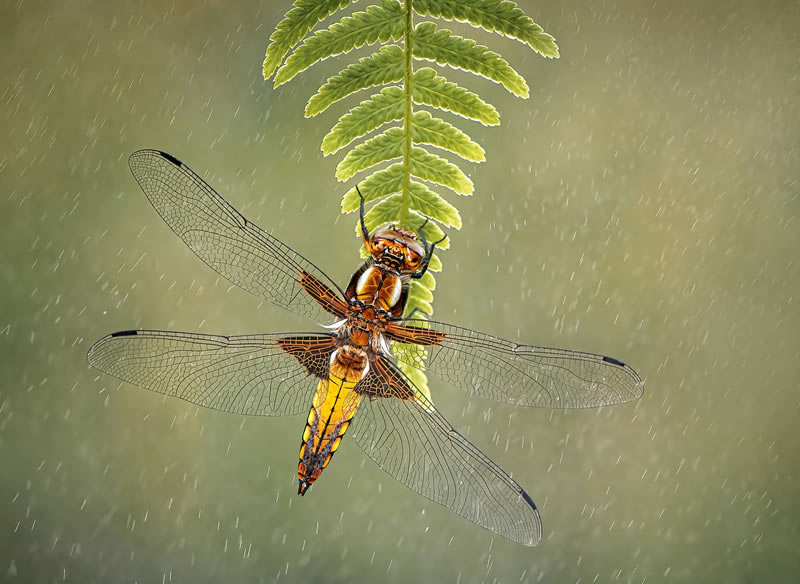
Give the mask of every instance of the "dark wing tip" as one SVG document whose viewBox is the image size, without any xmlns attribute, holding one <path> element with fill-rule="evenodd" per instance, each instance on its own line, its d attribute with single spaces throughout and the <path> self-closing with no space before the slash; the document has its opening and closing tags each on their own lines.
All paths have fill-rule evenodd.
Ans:
<svg viewBox="0 0 800 584">
<path fill-rule="evenodd" d="M 542 525 L 541 518 L 536 505 L 532 499 L 524 489 L 520 489 L 520 494 L 525 502 L 529 505 L 534 516 L 534 521 L 535 529 L 528 540 L 521 543 L 531 547 L 535 546 L 541 541 L 542 535 Z"/>
<path fill-rule="evenodd" d="M 166 152 L 154 149 L 142 149 L 134 152 L 129 158 L 129 163 L 133 162 L 138 158 L 150 155 L 156 155 L 161 157 L 178 167 L 182 167 L 183 163 L 174 156 Z"/>
<path fill-rule="evenodd" d="M 603 361 L 622 367 L 627 367 L 626 364 L 614 358 L 606 356 L 603 356 Z"/>
<path fill-rule="evenodd" d="M 183 166 L 183 163 L 171 154 L 161 151 L 155 151 L 157 152 L 164 158 L 173 164 L 179 167 Z"/>
<path fill-rule="evenodd" d="M 531 508 L 535 510 L 539 510 L 535 503 L 525 490 L 520 489 L 520 494 L 522 497 Z"/>
<path fill-rule="evenodd" d="M 125 331 L 120 331 L 112 333 L 108 336 L 113 337 L 130 336 L 137 335 L 139 331 L 135 330 L 123 330 Z"/>
<path fill-rule="evenodd" d="M 96 352 L 111 339 L 118 337 L 135 336 L 140 332 L 136 330 L 125 330 L 112 333 L 103 337 L 93 344 L 87 353 L 87 360 L 91 366 L 95 366 L 97 356 Z"/>
<path fill-rule="evenodd" d="M 644 394 L 644 383 L 636 371 L 623 362 L 614 358 L 606 356 L 603 356 L 602 360 L 607 363 L 622 368 L 633 382 L 636 388 L 636 393 L 632 399 L 638 399 Z"/>
</svg>

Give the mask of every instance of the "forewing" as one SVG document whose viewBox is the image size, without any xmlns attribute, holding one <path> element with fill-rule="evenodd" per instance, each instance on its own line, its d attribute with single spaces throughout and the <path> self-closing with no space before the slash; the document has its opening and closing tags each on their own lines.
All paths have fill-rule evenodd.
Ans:
<svg viewBox="0 0 800 584">
<path fill-rule="evenodd" d="M 510 476 L 454 429 L 401 371 L 384 360 L 380 369 L 371 365 L 369 373 L 355 388 L 364 396 L 351 426 L 350 433 L 365 453 L 390 475 L 414 491 L 496 534 L 528 546 L 536 545 L 541 538 L 542 528 L 537 508 L 529 496 Z M 406 388 L 401 391 L 397 389 L 398 379 L 403 379 Z M 374 397 L 383 395 L 401 397 Z"/>
<path fill-rule="evenodd" d="M 342 317 L 346 308 L 341 289 L 313 264 L 265 231 L 247 220 L 187 166 L 169 154 L 154 150 L 139 150 L 131 156 L 129 162 L 132 173 L 151 203 L 171 229 L 206 263 L 221 275 L 240 287 L 277 305 L 321 324 L 330 322 L 331 316 Z"/>
<path fill-rule="evenodd" d="M 426 347 L 428 358 L 424 364 L 419 356 L 409 351 L 397 356 L 399 360 L 423 370 L 478 396 L 519 405 L 555 408 L 582 408 L 603 406 L 622 403 L 638 399 L 643 394 L 643 382 L 634 370 L 622 362 L 607 356 L 568 350 L 522 345 L 472 330 L 434 321 L 410 320 L 403 324 L 393 323 L 387 327 L 386 336 L 395 341 L 419 344 Z"/>
<path fill-rule="evenodd" d="M 204 407 L 238 414 L 271 416 L 298 414 L 308 408 L 312 388 L 306 381 L 309 376 L 327 378 L 330 354 L 335 349 L 335 337 L 326 334 L 219 336 L 193 333 L 143 330 L 116 332 L 99 340 L 90 350 L 87 357 L 90 364 L 103 372 L 143 388 L 185 400 Z"/>
</svg>

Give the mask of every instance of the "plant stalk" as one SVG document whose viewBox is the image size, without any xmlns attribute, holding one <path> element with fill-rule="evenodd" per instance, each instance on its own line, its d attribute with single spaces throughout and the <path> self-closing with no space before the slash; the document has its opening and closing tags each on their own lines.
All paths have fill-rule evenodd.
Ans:
<svg viewBox="0 0 800 584">
<path fill-rule="evenodd" d="M 413 28 L 412 9 L 412 0 L 404 0 L 406 23 L 404 37 L 405 60 L 404 83 L 405 115 L 404 113 L 403 127 L 405 143 L 403 159 L 404 175 L 401 196 L 400 223 L 406 227 L 410 227 L 409 222 L 410 190 L 410 169 L 412 145 L 411 132 L 412 115 L 413 115 L 412 107 L 411 84 L 413 73 L 413 67 L 411 41 L 411 36 Z"/>
</svg>

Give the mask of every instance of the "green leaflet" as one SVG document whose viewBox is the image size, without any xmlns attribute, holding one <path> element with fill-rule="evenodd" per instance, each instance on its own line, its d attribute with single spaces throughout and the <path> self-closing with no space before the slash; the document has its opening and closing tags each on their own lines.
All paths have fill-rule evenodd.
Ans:
<svg viewBox="0 0 800 584">
<path fill-rule="evenodd" d="M 462 22 L 524 42 L 533 50 L 546 57 L 555 58 L 559 56 L 558 48 L 553 37 L 543 31 L 541 27 L 519 9 L 515 3 L 508 0 L 413 0 L 413 9 L 417 14 Z"/>
<path fill-rule="evenodd" d="M 462 222 L 457 209 L 436 193 L 423 184 L 412 180 L 409 185 L 409 205 L 411 210 L 419 212 L 423 216 L 433 219 L 446 226 L 460 229 Z M 376 172 L 358 185 L 364 195 L 366 204 L 374 200 L 400 191 L 402 187 L 402 165 L 395 164 L 387 169 Z M 341 207 L 343 213 L 350 213 L 358 210 L 360 200 L 354 187 L 347 192 L 343 198 Z M 445 234 L 440 231 L 428 233 L 426 225 L 426 237 L 433 241 L 440 239 Z M 396 199 L 388 208 L 395 212 L 399 207 L 401 199 Z M 360 233 L 360 226 L 356 223 L 356 232 Z M 385 219 L 385 223 L 397 219 Z M 383 209 L 376 214 L 388 212 Z"/>
<path fill-rule="evenodd" d="M 432 106 L 480 122 L 484 125 L 499 125 L 499 115 L 496 109 L 482 100 L 475 94 L 440 76 L 431 68 L 426 67 L 415 71 L 413 79 L 412 98 L 415 103 Z"/>
<path fill-rule="evenodd" d="M 346 181 L 358 172 L 381 162 L 403 156 L 403 133 L 396 128 L 392 128 L 360 145 L 349 153 L 342 161 L 337 169 L 337 179 Z M 438 156 L 418 147 L 413 147 L 410 159 L 410 175 L 448 187 L 459 194 L 468 195 L 473 193 L 473 183 L 457 166 Z M 401 189 L 404 165 L 396 163 L 385 170 L 372 175 L 364 182 L 362 190 L 366 202 Z M 354 210 L 358 204 L 357 193 L 347 198 L 343 209 Z M 383 176 L 391 176 L 390 181 Z"/>
<path fill-rule="evenodd" d="M 430 273 L 426 272 L 421 278 L 417 280 L 421 285 L 421 286 L 430 291 L 434 291 L 436 288 L 436 281 L 434 276 Z"/>
<path fill-rule="evenodd" d="M 422 232 L 425 236 L 426 240 L 429 244 L 433 242 L 439 242 L 436 246 L 435 250 L 445 250 L 450 248 L 450 239 L 445 237 L 445 233 L 437 223 L 433 221 L 427 221 L 420 219 L 416 230 Z M 424 226 L 419 226 L 424 224 Z"/>
<path fill-rule="evenodd" d="M 415 313 L 415 318 L 426 318 L 433 315 L 434 311 L 432 304 L 426 301 L 417 294 L 417 290 L 421 287 L 415 282 L 413 282 L 410 287 L 406 306 L 407 314 Z M 402 370 L 407 374 L 409 373 L 405 370 Z M 402 367 L 402 363 L 398 363 L 398 364 Z M 425 316 L 419 313 L 423 313 Z M 413 367 L 408 369 L 413 369 Z"/>
<path fill-rule="evenodd" d="M 428 111 L 415 112 L 411 130 L 413 142 L 432 145 L 454 153 L 467 160 L 478 162 L 485 161 L 485 151 L 460 130 L 439 118 L 434 118 Z"/>
<path fill-rule="evenodd" d="M 394 193 L 401 192 L 404 175 L 402 162 L 391 165 L 387 168 L 374 173 L 365 180 L 359 184 L 359 188 L 364 196 L 366 204 L 370 202 Z M 354 187 L 343 196 L 342 207 L 342 213 L 348 213 L 359 209 L 359 197 Z"/>
<path fill-rule="evenodd" d="M 418 147 L 414 147 L 410 158 L 411 164 L 411 175 L 432 182 L 445 186 L 462 195 L 472 195 L 474 186 L 472 182 L 457 166 L 438 156 Z"/>
<path fill-rule="evenodd" d="M 458 210 L 439 195 L 435 193 L 423 184 L 415 181 L 411 181 L 409 188 L 411 208 L 419 212 L 423 215 L 439 222 L 448 227 L 453 227 L 459 230 L 463 224 Z M 431 239 L 435 240 L 439 239 L 442 235 L 431 237 Z"/>
<path fill-rule="evenodd" d="M 333 103 L 359 90 L 401 81 L 403 76 L 405 62 L 403 50 L 398 45 L 389 45 L 382 48 L 377 52 L 350 65 L 335 76 L 330 77 L 327 81 L 309 101 L 305 109 L 305 117 L 313 117 L 327 109 Z"/>
<path fill-rule="evenodd" d="M 507 90 L 518 97 L 527 98 L 530 90 L 524 79 L 498 54 L 472 40 L 455 35 L 445 29 L 438 29 L 434 23 L 426 22 L 418 25 L 414 31 L 413 58 L 434 61 L 439 64 L 472 72 L 502 84 Z"/>
<path fill-rule="evenodd" d="M 394 127 L 360 144 L 350 151 L 342 161 L 337 165 L 336 172 L 337 179 L 343 182 L 348 180 L 356 174 L 381 162 L 402 157 L 403 153 L 404 135 L 402 129 Z"/>
<path fill-rule="evenodd" d="M 442 264 L 440 259 L 438 255 L 434 254 L 431 259 L 429 266 L 429 270 L 436 272 L 440 272 L 442 268 Z M 439 249 L 438 245 L 436 249 Z M 444 249 L 444 247 L 441 248 Z M 439 244 L 442 245 L 444 244 Z"/>
<path fill-rule="evenodd" d="M 370 233 L 374 232 L 380 226 L 394 221 L 402 205 L 402 197 L 396 194 L 387 197 L 375 205 L 366 213 L 364 222 Z"/>
<path fill-rule="evenodd" d="M 432 303 L 434 296 L 432 291 L 424 286 L 421 285 L 415 288 L 415 296 L 424 301 L 430 303 Z"/>
<path fill-rule="evenodd" d="M 342 198 L 341 207 L 341 214 L 348 214 L 358 210 L 359 209 L 360 199 L 355 188 L 350 188 Z M 359 188 L 364 196 L 366 203 L 385 195 L 375 195 L 371 192 L 364 194 L 365 182 L 359 183 Z M 358 229 L 358 224 L 356 226 Z"/>
<path fill-rule="evenodd" d="M 287 53 L 319 22 L 335 12 L 348 6 L 352 0 L 295 0 L 295 7 L 288 11 L 270 37 L 270 41 L 263 64 L 263 75 L 265 80 L 271 76 Z"/>
<path fill-rule="evenodd" d="M 387 87 L 367 100 L 363 101 L 344 116 L 337 123 L 323 139 L 322 146 L 322 151 L 325 156 L 335 153 L 355 139 L 363 136 L 386 123 L 395 120 L 402 119 L 404 110 L 404 98 L 402 89 L 395 87 Z"/>
<path fill-rule="evenodd" d="M 369 6 L 365 11 L 355 13 L 351 16 L 345 17 L 327 29 L 318 31 L 304 42 L 286 61 L 278 71 L 274 83 L 275 87 L 279 86 L 314 64 L 329 57 L 348 52 L 365 44 L 370 45 L 378 41 L 398 40 L 404 37 L 404 13 L 399 3 L 393 0 L 383 0 L 381 6 Z"/>
<path fill-rule="evenodd" d="M 365 181 L 358 183 L 359 188 L 364 195 L 365 203 L 367 203 L 400 191 L 402 187 L 403 179 L 402 164 L 394 164 L 384 170 L 379 171 L 369 176 Z M 342 199 L 341 206 L 341 213 L 346 214 L 359 210 L 360 199 L 354 187 L 346 192 Z M 388 189 L 384 191 L 378 189 Z"/>
</svg>

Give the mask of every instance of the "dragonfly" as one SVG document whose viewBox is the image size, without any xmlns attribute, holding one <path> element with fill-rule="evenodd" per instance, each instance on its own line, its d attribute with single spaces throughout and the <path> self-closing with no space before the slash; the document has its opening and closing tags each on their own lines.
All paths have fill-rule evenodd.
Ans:
<svg viewBox="0 0 800 584">
<path fill-rule="evenodd" d="M 157 150 L 139 150 L 128 160 L 132 174 L 159 215 L 202 261 L 238 287 L 291 312 L 329 327 L 329 332 L 273 333 L 232 336 L 158 330 L 127 330 L 108 334 L 89 349 L 88 362 L 100 371 L 137 386 L 216 410 L 250 416 L 281 416 L 308 413 L 300 442 L 297 476 L 299 495 L 304 495 L 328 465 L 346 434 L 385 472 L 414 491 L 495 534 L 530 547 L 542 538 L 542 522 L 535 502 L 513 478 L 457 431 L 399 367 L 400 363 L 417 368 L 480 397 L 518 405 L 555 408 L 592 408 L 637 400 L 643 393 L 643 381 L 633 369 L 613 357 L 576 351 L 524 345 L 465 328 L 421 318 L 403 317 L 410 281 L 424 275 L 437 243 L 427 243 L 422 232 L 389 225 L 370 234 L 364 222 L 364 197 L 360 205 L 360 233 L 369 256 L 343 290 L 314 264 L 242 215 L 178 158 Z M 392 351 L 389 343 L 407 343 L 425 349 L 426 361 L 420 351 Z"/>
</svg>

